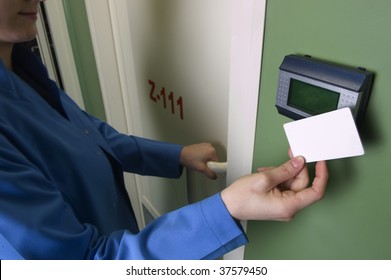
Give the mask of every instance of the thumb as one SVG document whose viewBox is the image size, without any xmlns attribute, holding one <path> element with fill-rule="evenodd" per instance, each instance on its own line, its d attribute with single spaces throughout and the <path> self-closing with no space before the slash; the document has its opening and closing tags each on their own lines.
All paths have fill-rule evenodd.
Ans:
<svg viewBox="0 0 391 280">
<path fill-rule="evenodd" d="M 270 182 L 270 188 L 273 188 L 278 185 L 293 178 L 299 174 L 301 172 L 305 165 L 305 161 L 304 157 L 300 156 L 298 156 L 293 158 L 281 165 L 275 168 L 274 168 L 267 171 L 265 172 L 268 173 Z"/>
</svg>

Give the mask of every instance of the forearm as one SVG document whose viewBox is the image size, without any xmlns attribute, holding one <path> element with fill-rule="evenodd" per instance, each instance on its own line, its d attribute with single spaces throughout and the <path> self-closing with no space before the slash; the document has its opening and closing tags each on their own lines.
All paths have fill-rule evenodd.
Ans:
<svg viewBox="0 0 391 280">
<path fill-rule="evenodd" d="M 115 156 L 122 166 L 123 170 L 124 171 L 138 174 L 170 178 L 178 178 L 182 172 L 182 167 L 180 164 L 180 156 L 183 146 L 179 145 L 156 141 L 134 136 L 128 136 L 117 131 L 109 125 L 92 116 L 90 117 L 97 127 L 103 137 L 107 142 L 111 148 Z"/>
<path fill-rule="evenodd" d="M 117 240 L 108 241 L 105 246 L 100 246 L 100 250 L 96 252 L 95 258 L 102 259 L 110 259 L 114 257 L 121 259 L 215 259 L 242 245 L 247 244 L 247 239 L 241 227 L 230 215 L 226 209 L 219 194 L 213 196 L 198 203 L 184 207 L 178 210 L 169 213 L 159 218 L 153 222 L 137 235 L 132 235 L 126 232 L 122 233 L 116 233 Z M 115 256 L 110 255 L 111 250 L 107 250 L 110 248 L 119 248 Z"/>
</svg>

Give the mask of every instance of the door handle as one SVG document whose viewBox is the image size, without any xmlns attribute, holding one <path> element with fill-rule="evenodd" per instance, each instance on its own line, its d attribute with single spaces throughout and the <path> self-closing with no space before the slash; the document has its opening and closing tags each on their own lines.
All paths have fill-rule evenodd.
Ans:
<svg viewBox="0 0 391 280">
<path fill-rule="evenodd" d="M 212 170 L 213 172 L 218 173 L 226 173 L 227 171 L 227 162 L 220 162 L 208 161 L 207 164 L 208 168 Z"/>
</svg>

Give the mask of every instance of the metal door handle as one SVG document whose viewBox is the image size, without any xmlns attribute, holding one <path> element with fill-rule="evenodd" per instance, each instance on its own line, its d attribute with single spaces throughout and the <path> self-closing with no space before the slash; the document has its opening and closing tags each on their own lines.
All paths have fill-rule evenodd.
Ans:
<svg viewBox="0 0 391 280">
<path fill-rule="evenodd" d="M 208 166 L 213 172 L 218 173 L 226 173 L 227 171 L 227 162 L 218 162 L 210 161 L 208 162 L 207 163 Z"/>
</svg>

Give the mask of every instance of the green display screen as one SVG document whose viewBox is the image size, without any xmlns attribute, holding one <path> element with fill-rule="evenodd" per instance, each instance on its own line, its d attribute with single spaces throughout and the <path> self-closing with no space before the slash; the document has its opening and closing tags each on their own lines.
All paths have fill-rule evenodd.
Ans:
<svg viewBox="0 0 391 280">
<path fill-rule="evenodd" d="M 315 115 L 323 113 L 337 109 L 340 94 L 336 92 L 297 80 L 291 79 L 290 83 L 290 87 L 288 101 L 288 106 L 298 109 L 311 115 Z"/>
</svg>

